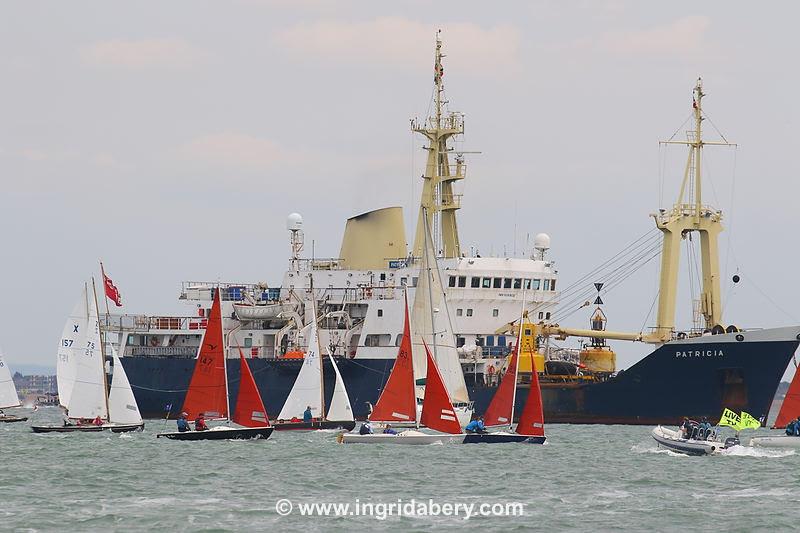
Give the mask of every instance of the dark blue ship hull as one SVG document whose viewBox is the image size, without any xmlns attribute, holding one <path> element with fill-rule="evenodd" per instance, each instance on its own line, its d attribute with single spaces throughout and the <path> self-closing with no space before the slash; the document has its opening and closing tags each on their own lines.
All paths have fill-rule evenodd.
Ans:
<svg viewBox="0 0 800 533">
<path fill-rule="evenodd" d="M 738 411 L 743 410 L 758 418 L 766 417 L 781 378 L 798 344 L 798 339 L 784 336 L 784 340 L 736 342 L 731 340 L 673 343 L 663 345 L 630 368 L 605 381 L 590 381 L 544 376 L 541 383 L 546 422 L 551 423 L 654 424 L 677 424 L 684 416 L 717 419 L 725 407 Z M 143 416 L 150 418 L 164 417 L 168 410 L 173 416 L 179 413 L 194 367 L 194 358 L 123 357 L 122 361 Z M 355 416 L 362 419 L 368 415 L 368 403 L 375 403 L 393 365 L 393 359 L 343 359 L 337 361 L 348 391 Z M 279 412 L 292 386 L 302 360 L 262 359 L 254 358 L 249 363 L 269 414 L 274 416 Z M 478 414 L 485 411 L 496 389 L 476 383 L 472 374 L 466 374 L 468 389 Z M 236 398 L 239 380 L 239 364 L 228 366 L 231 399 Z M 330 404 L 334 383 L 334 372 L 326 360 L 325 376 L 326 402 Z M 521 385 L 516 406 L 519 412 L 527 396 L 527 389 Z"/>
</svg>

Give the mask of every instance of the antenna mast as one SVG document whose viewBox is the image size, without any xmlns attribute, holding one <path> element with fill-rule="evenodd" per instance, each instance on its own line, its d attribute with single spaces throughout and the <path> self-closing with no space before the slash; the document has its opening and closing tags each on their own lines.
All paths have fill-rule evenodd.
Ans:
<svg viewBox="0 0 800 533">
<path fill-rule="evenodd" d="M 414 256 L 420 257 L 423 252 L 425 237 L 425 220 L 431 229 L 435 254 L 447 258 L 460 257 L 461 251 L 456 216 L 456 212 L 461 206 L 461 194 L 454 194 L 453 187 L 454 182 L 464 179 L 466 167 L 460 154 L 455 159 L 455 164 L 450 164 L 450 155 L 453 150 L 447 143 L 454 136 L 464 133 L 464 118 L 462 113 L 444 111 L 444 106 L 449 102 L 445 99 L 443 82 L 444 70 L 442 60 L 445 56 L 442 52 L 441 29 L 436 33 L 436 42 L 434 66 L 434 79 L 435 89 L 434 100 L 435 112 L 423 122 L 416 119 L 411 121 L 412 131 L 422 134 L 428 141 L 428 146 L 423 148 L 428 152 L 425 174 L 422 176 L 424 181 L 413 251 Z"/>
<path fill-rule="evenodd" d="M 702 203 L 702 150 L 705 145 L 732 146 L 727 142 L 707 142 L 702 139 L 702 123 L 704 119 L 702 110 L 703 88 L 699 77 L 693 90 L 692 107 L 695 128 L 687 133 L 687 141 L 662 140 L 662 144 L 682 144 L 689 147 L 684 176 L 677 202 L 670 210 L 661 209 L 658 214 L 653 215 L 656 225 L 663 233 L 660 287 L 656 331 L 652 335 L 662 341 L 669 340 L 675 327 L 675 306 L 680 254 L 680 243 L 690 231 L 700 233 L 702 277 L 702 292 L 700 296 L 700 311 L 704 317 L 705 327 L 710 329 L 722 323 L 722 306 L 720 285 L 718 235 L 722 230 L 722 211 Z"/>
</svg>

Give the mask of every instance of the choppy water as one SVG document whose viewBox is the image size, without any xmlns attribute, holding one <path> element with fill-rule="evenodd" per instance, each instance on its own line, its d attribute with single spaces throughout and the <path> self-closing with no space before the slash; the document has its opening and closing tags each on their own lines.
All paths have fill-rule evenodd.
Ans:
<svg viewBox="0 0 800 533">
<path fill-rule="evenodd" d="M 0 424 L 0 448 L 4 460 L 0 475 L 0 530 L 92 531 L 97 530 L 349 530 L 358 528 L 420 530 L 461 527 L 501 531 L 537 529 L 560 530 L 607 530 L 622 527 L 637 530 L 753 530 L 796 528 L 798 514 L 800 457 L 792 451 L 760 451 L 740 446 L 724 456 L 688 457 L 657 449 L 647 427 L 550 425 L 547 445 L 358 446 L 336 444 L 334 432 L 276 433 L 267 441 L 229 442 L 174 442 L 155 438 L 155 432 L 164 428 L 164 421 L 149 421 L 144 433 L 119 435 L 109 434 L 33 435 L 28 423 Z M 383 520 L 365 516 L 300 516 L 298 506 L 302 503 L 395 503 L 399 500 L 456 504 L 521 502 L 525 515 L 502 517 L 389 516 Z M 42 409 L 31 416 L 36 423 L 58 421 L 57 409 Z M 281 517 L 276 511 L 276 502 L 283 497 L 294 502 L 293 514 Z"/>
</svg>

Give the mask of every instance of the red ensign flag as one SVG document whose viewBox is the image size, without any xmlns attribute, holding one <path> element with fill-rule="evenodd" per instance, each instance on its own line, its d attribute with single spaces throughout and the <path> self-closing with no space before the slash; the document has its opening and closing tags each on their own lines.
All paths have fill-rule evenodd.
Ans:
<svg viewBox="0 0 800 533">
<path fill-rule="evenodd" d="M 112 280 L 103 272 L 102 272 L 106 297 L 110 299 L 114 302 L 117 307 L 122 307 L 121 296 L 118 289 L 114 285 Z"/>
</svg>

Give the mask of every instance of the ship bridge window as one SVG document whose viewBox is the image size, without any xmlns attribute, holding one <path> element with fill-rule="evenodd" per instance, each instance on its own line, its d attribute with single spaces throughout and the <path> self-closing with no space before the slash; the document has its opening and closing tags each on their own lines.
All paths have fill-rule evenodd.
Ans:
<svg viewBox="0 0 800 533">
<path fill-rule="evenodd" d="M 396 337 L 395 342 L 395 346 L 398 347 L 401 345 L 403 337 L 403 334 L 398 334 Z"/>
<path fill-rule="evenodd" d="M 466 276 L 459 276 L 458 279 L 458 286 L 459 288 L 463 288 L 466 287 Z"/>
<path fill-rule="evenodd" d="M 250 337 L 245 337 L 244 340 L 244 347 L 247 348 L 251 348 L 253 339 Z"/>
<path fill-rule="evenodd" d="M 499 315 L 499 309 L 496 309 L 496 308 L 492 310 L 492 316 L 494 317 L 498 317 Z"/>
<path fill-rule="evenodd" d="M 493 347 L 494 345 L 494 336 L 492 335 L 488 335 L 486 338 L 486 346 L 489 347 Z"/>
<path fill-rule="evenodd" d="M 502 283 L 502 278 L 493 278 L 493 288 L 498 289 L 503 287 L 501 287 Z"/>
<path fill-rule="evenodd" d="M 456 276 L 449 276 L 449 279 L 448 286 L 452 288 L 452 287 L 456 287 Z"/>
<path fill-rule="evenodd" d="M 500 346 L 506 346 L 506 337 L 504 336 L 498 336 L 497 345 Z"/>
<path fill-rule="evenodd" d="M 522 286 L 522 282 L 521 278 L 514 278 L 514 282 L 513 287 L 515 289 L 520 289 Z"/>
<path fill-rule="evenodd" d="M 461 336 L 456 336 L 457 347 L 462 347 L 465 345 L 466 339 L 465 337 Z"/>
<path fill-rule="evenodd" d="M 545 318 L 544 317 L 544 313 L 543 312 L 539 312 L 538 314 L 538 318 L 541 319 Z"/>
<path fill-rule="evenodd" d="M 505 278 L 504 281 L 503 288 L 509 289 L 512 285 L 512 281 L 511 278 Z"/>
<path fill-rule="evenodd" d="M 531 279 L 525 279 L 524 282 L 524 289 L 526 290 L 530 290 L 531 288 Z"/>
<path fill-rule="evenodd" d="M 532 289 L 535 290 L 539 290 L 541 286 L 541 280 L 539 279 L 533 279 Z"/>
<path fill-rule="evenodd" d="M 378 309 L 377 312 L 377 316 L 379 317 L 383 317 L 383 309 Z"/>
<path fill-rule="evenodd" d="M 471 288 L 480 288 L 480 278 L 478 277 L 475 277 L 471 278 Z"/>
<path fill-rule="evenodd" d="M 482 288 L 489 289 L 487 288 L 491 288 L 492 279 L 490 278 L 483 278 L 482 281 Z"/>
<path fill-rule="evenodd" d="M 550 287 L 551 291 L 555 291 L 556 289 L 556 280 L 552 278 Z"/>
<path fill-rule="evenodd" d="M 543 290 L 548 291 L 550 290 L 550 279 L 544 279 L 544 281 Z"/>
<path fill-rule="evenodd" d="M 545 319 L 549 320 L 551 316 L 551 313 L 549 312 L 547 312 L 545 316 Z"/>
<path fill-rule="evenodd" d="M 456 315 L 457 317 L 461 317 L 463 314 L 463 310 L 462 308 L 458 308 L 456 311 Z"/>
<path fill-rule="evenodd" d="M 370 334 L 365 336 L 364 346 L 368 347 L 389 346 L 391 341 L 391 334 Z"/>
<path fill-rule="evenodd" d="M 386 279 L 386 273 L 381 273 L 380 276 L 380 281 L 385 281 Z"/>
<path fill-rule="evenodd" d="M 466 316 L 469 317 L 473 316 L 473 309 L 469 308 L 466 311 Z"/>
<path fill-rule="evenodd" d="M 407 284 L 407 277 L 401 277 L 400 279 L 400 283 L 402 287 L 405 287 Z"/>
</svg>

